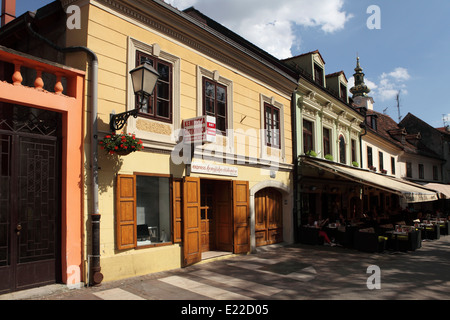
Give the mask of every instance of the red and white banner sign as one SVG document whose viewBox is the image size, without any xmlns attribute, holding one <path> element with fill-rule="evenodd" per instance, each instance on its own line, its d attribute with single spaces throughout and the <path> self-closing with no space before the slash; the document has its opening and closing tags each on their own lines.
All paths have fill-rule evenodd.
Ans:
<svg viewBox="0 0 450 320">
<path fill-rule="evenodd" d="M 184 143 L 203 143 L 207 142 L 211 143 L 216 141 L 216 121 L 215 117 L 209 116 L 203 116 L 199 117 L 183 120 L 182 127 L 184 130 Z"/>
</svg>

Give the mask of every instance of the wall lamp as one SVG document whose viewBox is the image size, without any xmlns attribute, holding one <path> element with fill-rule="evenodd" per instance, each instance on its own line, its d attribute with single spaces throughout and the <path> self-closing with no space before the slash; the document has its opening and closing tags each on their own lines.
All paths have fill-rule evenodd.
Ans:
<svg viewBox="0 0 450 320">
<path fill-rule="evenodd" d="M 134 93 L 138 98 L 138 105 L 135 109 L 125 112 L 117 114 L 112 114 L 110 120 L 110 127 L 112 131 L 117 131 L 122 129 L 125 125 L 129 117 L 132 116 L 136 118 L 140 110 L 143 106 L 149 102 L 149 98 L 153 92 L 157 82 L 160 76 L 158 72 L 146 61 L 145 63 L 141 65 L 130 71 Z"/>
</svg>

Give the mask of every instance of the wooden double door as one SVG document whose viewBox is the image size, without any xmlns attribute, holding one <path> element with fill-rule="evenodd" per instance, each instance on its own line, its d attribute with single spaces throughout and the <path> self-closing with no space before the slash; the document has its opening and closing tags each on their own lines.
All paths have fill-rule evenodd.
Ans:
<svg viewBox="0 0 450 320">
<path fill-rule="evenodd" d="M 19 290 L 60 281 L 61 274 L 60 257 L 60 206 L 61 192 L 59 131 L 61 124 L 59 115 L 40 110 L 17 106 L 11 107 L 3 106 L 0 114 L 0 293 Z"/>
<path fill-rule="evenodd" d="M 182 206 L 184 267 L 201 261 L 202 252 L 211 250 L 228 251 L 235 253 L 245 253 L 250 251 L 249 194 L 249 186 L 247 181 L 204 180 L 192 177 L 185 177 L 182 183 L 183 197 Z"/>
<path fill-rule="evenodd" d="M 282 194 L 277 190 L 273 188 L 266 188 L 259 191 L 255 194 L 255 234 L 256 246 L 260 246 L 278 243 L 283 241 L 282 207 Z"/>
</svg>

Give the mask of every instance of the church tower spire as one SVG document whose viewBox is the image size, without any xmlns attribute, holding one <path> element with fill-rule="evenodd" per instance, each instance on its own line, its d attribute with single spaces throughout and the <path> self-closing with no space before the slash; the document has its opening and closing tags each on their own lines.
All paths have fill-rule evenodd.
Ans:
<svg viewBox="0 0 450 320">
<path fill-rule="evenodd" d="M 357 57 L 357 64 L 355 69 L 354 78 L 354 87 L 352 87 L 349 91 L 353 94 L 353 98 L 360 96 L 363 97 L 367 96 L 367 94 L 371 91 L 367 86 L 364 81 L 365 74 L 363 73 L 363 69 L 361 68 L 360 63 L 359 57 Z"/>
<path fill-rule="evenodd" d="M 353 96 L 353 104 L 357 107 L 362 107 L 368 110 L 373 110 L 373 105 L 374 101 L 373 101 L 372 97 L 368 96 L 371 91 L 369 87 L 365 83 L 364 79 L 365 75 L 360 65 L 359 55 L 357 58 L 357 64 L 355 69 L 355 73 L 353 74 L 354 80 L 354 86 L 349 90 Z"/>
</svg>

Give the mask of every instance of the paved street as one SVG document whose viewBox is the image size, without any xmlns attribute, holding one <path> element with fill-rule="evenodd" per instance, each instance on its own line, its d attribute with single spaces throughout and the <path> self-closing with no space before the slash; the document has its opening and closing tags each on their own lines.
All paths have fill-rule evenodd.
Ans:
<svg viewBox="0 0 450 320">
<path fill-rule="evenodd" d="M 400 253 L 386 252 L 373 254 L 340 247 L 297 245 L 289 246 L 275 245 L 259 249 L 257 254 L 233 256 L 223 259 L 196 265 L 187 268 L 143 276 L 115 282 L 106 282 L 96 287 L 69 290 L 63 286 L 52 286 L 31 291 L 0 296 L 0 299 L 27 300 L 176 300 L 180 301 L 189 300 L 201 301 L 212 300 L 237 300 L 241 301 L 284 300 L 444 300 L 450 299 L 450 236 L 442 236 L 439 240 L 423 241 L 423 247 L 414 252 Z M 368 289 L 367 279 L 373 275 L 366 270 L 373 265 L 380 267 L 380 289 Z"/>
</svg>

